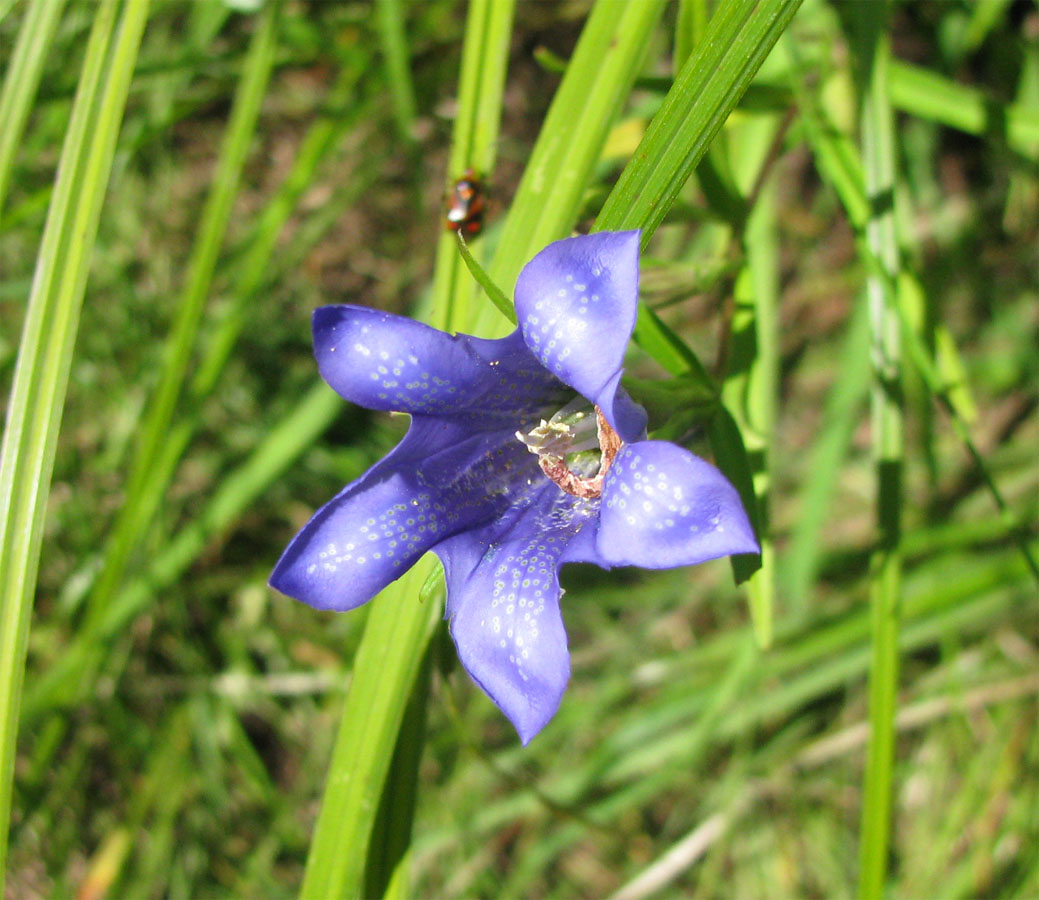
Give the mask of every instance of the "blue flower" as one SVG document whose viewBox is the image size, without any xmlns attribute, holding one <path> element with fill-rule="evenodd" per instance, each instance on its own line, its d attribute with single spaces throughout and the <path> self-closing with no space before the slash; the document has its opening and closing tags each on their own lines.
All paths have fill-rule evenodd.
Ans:
<svg viewBox="0 0 1039 900">
<path fill-rule="evenodd" d="M 512 722 L 526 744 L 555 714 L 570 675 L 567 639 L 561 615 L 559 569 L 567 561 L 662 568 L 693 564 L 730 554 L 758 552 L 758 545 L 736 490 L 715 467 L 672 443 L 646 440 L 646 414 L 620 387 L 624 353 L 637 316 L 639 232 L 601 233 L 551 243 L 522 270 L 515 288 L 518 330 L 499 340 L 447 334 L 406 318 L 351 305 L 320 307 L 313 319 L 315 352 L 321 375 L 344 399 L 371 409 L 410 413 L 411 428 L 393 451 L 319 510 L 288 546 L 270 578 L 272 586 L 319 609 L 348 610 L 365 603 L 432 549 L 444 564 L 447 590 L 446 615 L 463 667 Z"/>
</svg>

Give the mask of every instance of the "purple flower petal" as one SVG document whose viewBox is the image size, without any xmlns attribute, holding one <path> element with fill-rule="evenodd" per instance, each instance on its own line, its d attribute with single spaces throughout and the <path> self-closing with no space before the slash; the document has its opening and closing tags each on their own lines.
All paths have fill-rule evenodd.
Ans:
<svg viewBox="0 0 1039 900">
<path fill-rule="evenodd" d="M 448 596 L 447 613 L 460 660 L 468 673 L 510 719 L 525 745 L 555 714 L 569 678 L 567 641 L 559 606 L 561 592 L 557 571 L 568 545 L 585 526 L 593 524 L 598 504 L 562 494 L 553 484 L 538 489 L 529 506 L 479 530 L 462 533 L 435 548 L 445 565 Z"/>
<path fill-rule="evenodd" d="M 515 290 L 516 309 L 523 337 L 532 353 L 551 372 L 601 408 L 613 426 L 625 441 L 637 440 L 645 423 L 631 420 L 629 408 L 615 409 L 615 399 L 620 380 L 625 351 L 637 314 L 639 231 L 605 232 L 558 241 L 541 251 L 520 273 Z"/>
<path fill-rule="evenodd" d="M 403 575 L 432 544 L 439 540 L 445 509 L 432 492 L 419 490 L 399 471 L 384 469 L 380 472 L 373 471 L 350 485 L 317 512 L 287 547 L 269 579 L 271 586 L 316 608 L 346 611 L 365 603 L 390 583 Z"/>
<path fill-rule="evenodd" d="M 468 434 L 463 427 L 446 421 L 416 417 L 407 435 L 392 453 L 320 509 L 285 550 L 271 577 L 271 586 L 319 609 L 348 610 L 362 604 L 408 570 L 426 550 L 463 529 L 476 527 L 497 516 L 526 489 L 529 476 L 539 471 L 530 456 L 510 435 L 490 433 Z M 487 477 L 503 466 L 514 472 L 514 482 Z"/>
<path fill-rule="evenodd" d="M 318 308 L 313 317 L 315 353 L 321 375 L 345 399 L 371 409 L 437 415 L 474 411 L 497 418 L 538 408 L 558 394 L 562 385 L 539 365 L 518 336 L 493 341 L 461 335 L 452 336 L 410 319 L 362 307 L 342 305 Z"/>
<path fill-rule="evenodd" d="M 433 549 L 443 561 L 448 591 L 446 614 L 463 666 L 513 723 L 526 744 L 556 712 L 569 677 L 567 640 L 560 611 L 559 565 L 573 561 L 658 568 L 691 564 L 729 554 L 759 551 L 736 491 L 716 468 L 675 445 L 645 440 L 646 413 L 620 387 L 624 353 L 637 313 L 639 233 L 603 233 L 556 242 L 537 255 L 522 271 L 515 291 L 520 328 L 501 341 L 445 334 L 409 319 L 355 306 L 324 307 L 314 314 L 315 351 L 322 376 L 346 399 L 370 408 L 412 413 L 410 430 L 394 451 L 317 512 L 285 551 L 271 578 L 271 585 L 318 608 L 346 610 L 361 604 L 405 572 L 425 550 Z M 602 496 L 579 498 L 563 491 L 556 450 L 586 451 L 591 434 L 565 418 L 584 403 L 573 391 L 600 408 L 624 442 L 604 480 Z M 572 474 L 591 477 L 594 459 L 568 458 Z M 587 481 L 577 484 L 577 492 L 594 493 Z"/>
<path fill-rule="evenodd" d="M 659 441 L 646 441 L 624 446 L 617 456 L 604 482 L 597 546 L 600 556 L 613 565 L 633 565 L 648 568 L 663 568 L 694 564 L 731 554 L 759 552 L 759 547 L 736 490 L 715 467 L 676 445 Z"/>
</svg>

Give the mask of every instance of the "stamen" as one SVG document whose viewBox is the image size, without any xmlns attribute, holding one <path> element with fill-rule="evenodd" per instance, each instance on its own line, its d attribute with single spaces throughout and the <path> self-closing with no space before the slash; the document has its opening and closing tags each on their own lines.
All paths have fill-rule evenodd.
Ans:
<svg viewBox="0 0 1039 900">
<path fill-rule="evenodd" d="M 583 396 L 578 395 L 557 411 L 552 417 L 550 421 L 554 423 L 566 420 L 572 416 L 574 422 L 579 421 L 587 416 L 587 401 Z"/>
<path fill-rule="evenodd" d="M 582 398 L 577 398 L 553 416 L 550 421 L 541 420 L 540 424 L 528 433 L 517 432 L 516 436 L 533 453 L 537 454 L 539 467 L 562 491 L 578 497 L 593 498 L 601 496 L 603 480 L 622 444 L 621 439 L 609 424 L 599 407 L 595 407 L 596 436 L 594 442 L 589 437 L 576 442 L 573 438 L 590 429 L 591 419 L 581 412 L 580 418 L 588 420 L 569 425 L 559 421 L 566 410 L 568 415 L 577 401 L 584 402 Z M 567 464 L 566 456 L 591 450 L 598 446 L 600 453 L 598 472 L 593 476 L 586 476 L 573 471 Z"/>
<path fill-rule="evenodd" d="M 569 452 L 572 441 L 572 429 L 565 424 L 541 419 L 540 424 L 527 433 L 518 431 L 514 434 L 531 452 L 540 455 L 544 454 L 561 457 L 565 456 Z"/>
<path fill-rule="evenodd" d="M 574 454 L 589 450 L 599 449 L 599 444 L 597 435 L 590 435 L 584 440 L 571 444 L 566 455 Z"/>
</svg>

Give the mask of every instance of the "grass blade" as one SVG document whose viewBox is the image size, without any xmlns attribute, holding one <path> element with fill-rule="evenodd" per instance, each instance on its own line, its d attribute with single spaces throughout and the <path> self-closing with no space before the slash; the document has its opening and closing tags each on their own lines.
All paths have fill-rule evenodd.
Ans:
<svg viewBox="0 0 1039 900">
<path fill-rule="evenodd" d="M 780 580 L 792 613 L 798 617 L 807 614 L 810 604 L 810 593 L 819 569 L 825 547 L 822 538 L 842 462 L 846 455 L 869 392 L 869 321 L 864 303 L 856 309 L 847 327 L 840 365 L 825 403 L 822 420 L 801 493 L 800 504 L 790 543 L 780 568 Z"/>
<path fill-rule="evenodd" d="M 597 231 L 641 227 L 645 246 L 707 150 L 712 141 L 800 5 L 801 0 L 740 0 L 722 5 L 709 22 L 707 34 L 682 69 L 629 164 L 603 206 L 596 223 Z"/>
<path fill-rule="evenodd" d="M 523 265 L 548 243 L 566 236 L 572 227 L 611 126 L 638 75 L 648 44 L 648 36 L 664 8 L 660 0 L 621 4 L 600 0 L 590 13 L 561 84 L 557 90 L 515 196 L 499 240 L 497 252 L 489 269 L 490 277 L 509 294 Z M 485 305 L 477 333 L 489 336 L 504 333 L 508 324 Z"/>
<path fill-rule="evenodd" d="M 855 32 L 862 97 L 861 122 L 865 189 L 872 208 L 866 227 L 866 241 L 888 278 L 870 275 L 866 284 L 871 323 L 873 452 L 877 487 L 877 538 L 870 571 L 871 659 L 869 686 L 870 737 L 863 783 L 858 894 L 862 900 L 884 896 L 890 841 L 893 785 L 895 722 L 899 669 L 899 641 L 902 568 L 901 529 L 904 452 L 900 325 L 896 305 L 899 299 L 889 287 L 897 278 L 900 265 L 894 214 L 896 157 L 893 114 L 888 99 L 888 65 L 890 57 L 886 3 L 856 8 Z"/>
<path fill-rule="evenodd" d="M 107 601 L 121 582 L 133 550 L 162 497 L 154 489 L 152 476 L 160 459 L 198 334 L 202 313 L 247 155 L 256 128 L 260 107 L 274 60 L 280 0 L 272 0 L 259 15 L 235 99 L 223 145 L 188 266 L 185 285 L 177 307 L 176 318 L 166 344 L 161 372 L 141 428 L 125 491 L 125 500 L 113 528 L 103 566 L 87 602 L 85 628 L 89 629 L 106 608 Z"/>
<path fill-rule="evenodd" d="M 372 840 L 366 864 L 364 897 L 387 897 L 390 893 L 403 898 L 408 897 L 408 856 L 412 835 L 412 824 L 417 800 L 419 767 L 425 743 L 426 714 L 432 671 L 432 658 L 435 644 L 431 641 L 427 646 L 397 736 L 386 784 L 383 790 L 379 810 L 372 829 Z M 419 601 L 439 609 L 442 600 L 441 589 L 428 598 L 420 590 Z M 437 565 L 433 570 L 437 581 L 442 582 L 442 572 Z"/>
<path fill-rule="evenodd" d="M 238 516 L 266 490 L 329 426 L 342 409 L 342 401 L 322 382 L 318 382 L 300 398 L 298 403 L 284 419 L 271 427 L 264 439 L 241 465 L 229 474 L 198 515 L 166 542 L 161 552 L 154 556 L 144 572 L 131 580 L 110 599 L 103 612 L 90 629 L 81 629 L 60 660 L 39 678 L 26 693 L 23 722 L 33 723 L 35 718 L 72 693 L 70 685 L 82 678 L 82 670 L 99 651 L 99 644 L 119 632 L 154 599 L 155 595 L 179 579 L 214 538 L 231 527 Z"/>
<path fill-rule="evenodd" d="M 900 61 L 892 60 L 886 89 L 892 105 L 901 111 L 929 120 L 938 122 L 972 135 L 1000 134 L 1015 151 L 1034 161 L 1039 159 L 1039 110 L 1027 108 L 1016 104 L 1003 105 L 987 97 L 977 89 L 955 83 L 932 71 Z"/>
<path fill-rule="evenodd" d="M 511 0 L 475 0 L 469 5 L 459 81 L 459 108 L 454 124 L 447 176 L 451 180 L 461 177 L 471 170 L 478 179 L 490 178 L 495 164 L 508 53 L 515 3 Z M 441 329 L 463 329 L 471 327 L 475 318 L 477 290 L 465 270 L 454 233 L 443 232 L 438 241 L 434 276 L 431 324 Z M 481 261 L 483 240 L 476 236 L 469 248 L 474 260 Z"/>
<path fill-rule="evenodd" d="M 774 181 L 770 181 L 751 210 L 744 239 L 747 263 L 735 285 L 731 360 L 733 364 L 723 395 L 730 407 L 738 411 L 737 418 L 750 459 L 759 520 L 757 533 L 761 547 L 761 568 L 752 574 L 747 584 L 752 622 L 759 646 L 766 649 L 772 642 L 775 583 L 774 547 L 769 531 L 770 450 L 774 442 L 779 386 L 777 247 L 775 220 Z"/>
<path fill-rule="evenodd" d="M 33 593 L 38 570 L 44 516 L 80 311 L 100 215 L 135 62 L 147 14 L 147 0 L 131 0 L 126 7 L 111 56 L 109 52 L 118 6 L 111 0 L 97 10 L 60 163 L 55 190 L 43 238 L 17 362 L 0 462 L 0 882 L 4 873 L 20 697 Z"/>
<path fill-rule="evenodd" d="M 439 603 L 420 604 L 416 598 L 431 569 L 432 561 L 427 557 L 372 601 L 364 635 L 353 665 L 354 674 L 339 729 L 300 895 L 303 900 L 327 900 L 362 896 L 366 858 L 381 793 L 404 712 L 424 654 L 441 615 Z"/>
<path fill-rule="evenodd" d="M 6 193 L 17 152 L 34 97 L 38 88 L 45 60 L 65 6 L 65 0 L 35 0 L 30 5 L 20 28 L 17 40 L 9 62 L 0 97 L 0 223 Z"/>
<path fill-rule="evenodd" d="M 641 227 L 644 248 L 709 147 L 713 139 L 795 13 L 802 0 L 738 0 L 721 6 L 709 22 L 706 35 L 686 62 L 630 162 L 604 204 L 595 224 L 597 231 Z M 641 304 L 633 338 L 670 373 L 704 372 L 689 350 L 679 347 L 680 342 L 665 329 L 656 314 Z"/>
<path fill-rule="evenodd" d="M 413 126 L 416 113 L 416 104 L 409 66 L 409 57 L 405 30 L 404 11 L 400 0 L 376 0 L 375 7 L 376 18 L 385 61 L 386 76 L 392 101 L 394 115 L 400 140 L 410 143 L 414 142 Z"/>
</svg>

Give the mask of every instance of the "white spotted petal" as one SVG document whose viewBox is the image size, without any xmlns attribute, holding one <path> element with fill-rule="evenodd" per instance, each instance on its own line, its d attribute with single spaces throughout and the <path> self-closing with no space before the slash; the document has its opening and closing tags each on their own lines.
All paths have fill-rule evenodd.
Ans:
<svg viewBox="0 0 1039 900">
<path fill-rule="evenodd" d="M 736 491 L 717 469 L 676 445 L 645 440 L 646 415 L 620 387 L 624 354 L 637 312 L 639 232 L 602 233 L 550 244 L 525 267 L 516 284 L 517 331 L 499 341 L 447 334 L 406 318 L 356 306 L 328 306 L 314 312 L 315 353 L 322 376 L 345 399 L 372 409 L 411 413 L 411 425 L 402 443 L 314 515 L 285 550 L 271 577 L 271 586 L 320 609 L 348 610 L 361 605 L 402 574 L 428 549 L 438 553 L 445 567 L 449 626 L 464 668 L 511 720 L 525 744 L 554 716 L 569 678 L 569 656 L 560 607 L 559 566 L 575 561 L 660 568 L 691 564 L 733 553 L 754 553 L 759 548 Z M 548 478 L 518 435 L 528 435 L 545 418 L 573 406 L 574 390 L 602 412 L 624 442 L 604 480 L 602 496 L 574 497 Z"/>
<path fill-rule="evenodd" d="M 539 470 L 529 454 L 507 433 L 467 433 L 461 426 L 435 419 L 416 418 L 407 435 L 392 453 L 316 512 L 288 546 L 271 575 L 271 586 L 318 609 L 349 610 L 362 604 L 406 572 L 421 555 L 442 540 L 501 516 L 512 504 L 521 503 L 529 481 Z M 499 476 L 503 470 L 512 473 L 512 479 Z"/>
<path fill-rule="evenodd" d="M 450 335 L 413 320 L 364 307 L 341 305 L 317 308 L 313 316 L 314 347 L 320 373 L 333 389 L 347 400 L 370 409 L 439 416 L 478 413 L 477 422 L 536 409 L 558 394 L 563 385 L 537 362 L 518 334 L 499 340 L 487 340 L 465 335 Z"/>
<path fill-rule="evenodd" d="M 530 350 L 545 368 L 600 408 L 620 436 L 627 442 L 641 437 L 646 423 L 644 412 L 618 395 L 625 353 L 637 316 L 639 265 L 639 231 L 603 232 L 557 241 L 544 249 L 523 269 L 516 283 L 515 300 L 520 330 Z"/>
<path fill-rule="evenodd" d="M 621 448 L 604 482 L 596 546 L 599 558 L 609 565 L 632 565 L 647 568 L 665 568 L 695 564 L 727 555 L 759 552 L 759 546 L 736 489 L 717 468 L 677 445 L 661 441 L 642 441 Z"/>
<path fill-rule="evenodd" d="M 451 634 L 464 668 L 514 724 L 525 745 L 557 712 L 570 673 L 566 634 L 561 615 L 558 570 L 570 544 L 586 526 L 593 527 L 598 504 L 560 493 L 551 485 L 539 490 L 528 507 L 480 530 L 463 533 L 435 548 L 445 565 Z"/>
</svg>

